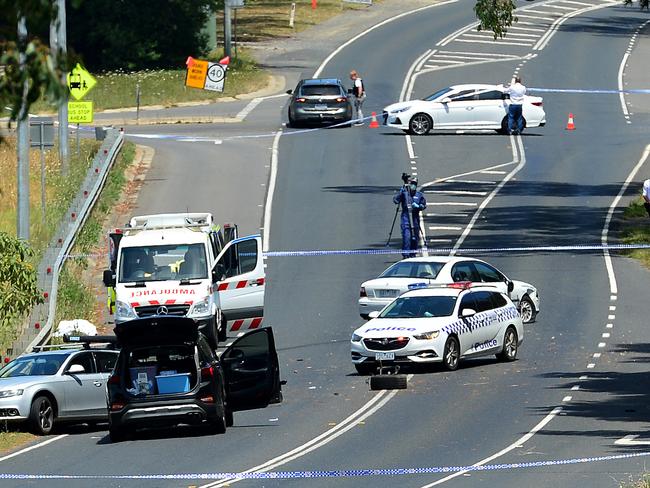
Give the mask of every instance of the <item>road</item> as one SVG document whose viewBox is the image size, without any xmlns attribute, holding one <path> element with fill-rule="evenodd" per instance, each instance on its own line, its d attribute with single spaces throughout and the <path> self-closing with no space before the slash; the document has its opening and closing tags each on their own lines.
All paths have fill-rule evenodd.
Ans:
<svg viewBox="0 0 650 488">
<path fill-rule="evenodd" d="M 649 349 L 645 331 L 647 273 L 634 262 L 614 255 L 610 273 L 602 253 L 474 253 L 492 262 L 507 274 L 536 284 L 544 307 L 536 323 L 528 326 L 518 362 L 503 364 L 487 359 L 467 361 L 458 372 L 415 372 L 405 392 L 369 392 L 365 378 L 357 376 L 349 360 L 349 334 L 360 322 L 355 304 L 359 283 L 379 272 L 398 256 L 337 256 L 268 258 L 267 324 L 274 327 L 285 385 L 285 403 L 264 410 L 235 414 L 235 426 L 218 438 L 190 429 L 146 433 L 134 441 L 111 445 L 104 430 L 73 429 L 44 447 L 1 461 L 0 471 L 7 473 L 134 475 L 149 473 L 241 472 L 272 460 L 265 468 L 302 474 L 318 470 L 396 469 L 392 475 L 302 479 L 240 481 L 239 486 L 432 486 L 436 483 L 463 486 L 610 486 L 644 471 L 644 457 L 514 469 L 401 475 L 402 468 L 485 465 L 626 455 L 648 451 L 643 434 L 648 419 L 646 366 Z M 429 202 L 425 224 L 429 247 L 501 248 L 515 246 L 600 243 L 609 208 L 644 151 L 649 114 L 632 106 L 626 120 L 618 96 L 544 94 L 547 127 L 528 130 L 523 137 L 447 133 L 411 139 L 390 130 L 361 127 L 297 133 L 287 129 L 279 139 L 272 137 L 285 116 L 282 97 L 262 102 L 251 125 L 134 128 L 132 132 L 212 137 L 219 142 L 155 141 L 157 155 L 138 203 L 138 212 L 205 209 L 240 224 L 245 232 L 259 231 L 268 180 L 269 149 L 277 139 L 277 180 L 271 209 L 270 250 L 353 249 L 384 248 L 393 213 L 392 197 L 402 172 L 416 172 L 421 182 L 437 182 L 424 188 Z M 569 18 L 552 37 L 546 38 L 550 24 L 586 5 L 566 0 L 533 4 L 519 15 L 525 29 L 498 44 L 459 29 L 473 22 L 469 0 L 428 9 L 377 28 L 340 51 L 323 69 L 323 75 L 344 78 L 352 66 L 362 74 L 369 94 L 367 109 L 377 110 L 412 90 L 413 99 L 458 81 L 505 82 L 518 69 L 530 87 L 615 88 L 621 61 L 636 30 L 646 19 L 635 10 L 607 6 L 600 0 L 588 4 L 600 8 Z M 189 486 L 211 481 L 102 479 L 101 486 Z M 323 57 L 297 68 L 304 77 L 312 76 Z M 88 480 L 48 481 L 48 485 L 84 486 Z M 565 131 L 567 112 L 574 112 L 577 131 Z M 640 69 L 630 66 L 630 81 L 646 82 Z M 420 66 L 413 64 L 428 50 L 432 50 Z"/>
</svg>

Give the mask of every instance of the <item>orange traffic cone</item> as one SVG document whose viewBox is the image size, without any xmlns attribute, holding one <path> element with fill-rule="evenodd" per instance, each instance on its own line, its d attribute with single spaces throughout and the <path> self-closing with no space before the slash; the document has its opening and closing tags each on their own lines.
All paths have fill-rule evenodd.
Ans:
<svg viewBox="0 0 650 488">
<path fill-rule="evenodd" d="M 576 129 L 573 118 L 573 114 L 571 113 L 570 112 L 566 128 L 566 130 L 574 130 Z"/>
<path fill-rule="evenodd" d="M 372 112 L 371 114 L 372 118 L 370 124 L 369 123 L 369 128 L 379 128 L 379 124 L 377 120 L 376 112 Z"/>
</svg>

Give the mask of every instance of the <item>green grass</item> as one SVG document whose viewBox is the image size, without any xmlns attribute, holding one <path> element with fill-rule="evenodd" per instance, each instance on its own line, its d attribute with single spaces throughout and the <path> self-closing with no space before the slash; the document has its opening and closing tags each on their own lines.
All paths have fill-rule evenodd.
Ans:
<svg viewBox="0 0 650 488">
<path fill-rule="evenodd" d="M 234 96 L 259 90 L 266 85 L 268 74 L 264 71 L 259 69 L 254 61 L 245 51 L 239 50 L 238 58 L 232 61 L 228 70 L 223 93 L 185 87 L 185 69 L 171 70 L 148 70 L 132 72 L 115 71 L 96 75 L 97 84 L 84 99 L 93 101 L 95 111 L 136 106 L 136 86 L 140 84 L 140 106 L 160 105 L 170 107 L 180 103 L 209 100 Z M 44 101 L 38 101 L 31 110 L 38 113 L 52 112 L 53 108 Z M 206 59 L 217 61 L 222 57 L 222 53 L 214 53 Z"/>
<path fill-rule="evenodd" d="M 118 158 L 108 176 L 104 187 L 89 217 L 79 233 L 71 254 L 77 255 L 93 254 L 104 250 L 99 248 L 103 237 L 103 222 L 118 202 L 124 187 L 127 182 L 125 173 L 134 160 L 136 146 L 128 141 L 123 147 Z M 96 298 L 89 283 L 84 283 L 83 274 L 88 266 L 88 260 L 84 257 L 67 260 L 60 276 L 59 293 L 55 324 L 64 318 L 71 319 L 85 319 L 92 322 L 96 322 L 95 311 Z"/>
<path fill-rule="evenodd" d="M 5 453 L 8 451 L 13 450 L 24 445 L 33 440 L 37 437 L 31 433 L 15 431 L 16 426 L 8 423 L 2 423 L 0 426 L 0 453 Z"/>
<path fill-rule="evenodd" d="M 642 198 L 637 198 L 631 202 L 624 211 L 620 235 L 622 242 L 627 244 L 636 243 L 650 244 L 650 219 L 647 214 L 644 207 Z M 631 250 L 625 254 L 640 261 L 645 266 L 650 268 L 650 250 Z"/>
</svg>

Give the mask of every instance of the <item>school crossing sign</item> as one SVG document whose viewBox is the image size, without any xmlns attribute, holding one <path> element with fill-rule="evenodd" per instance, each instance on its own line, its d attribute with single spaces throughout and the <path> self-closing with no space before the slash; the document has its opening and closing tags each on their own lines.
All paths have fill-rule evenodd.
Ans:
<svg viewBox="0 0 650 488">
<path fill-rule="evenodd" d="M 227 70 L 230 59 L 226 57 L 217 62 L 213 62 L 195 59 L 190 56 L 186 60 L 187 71 L 185 85 L 189 87 L 214 91 L 223 92 Z"/>
</svg>

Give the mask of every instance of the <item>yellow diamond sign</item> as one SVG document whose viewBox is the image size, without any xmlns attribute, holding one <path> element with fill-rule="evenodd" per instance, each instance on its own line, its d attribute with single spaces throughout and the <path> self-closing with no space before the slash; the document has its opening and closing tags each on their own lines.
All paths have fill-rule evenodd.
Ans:
<svg viewBox="0 0 650 488">
<path fill-rule="evenodd" d="M 67 75 L 67 81 L 70 93 L 75 100 L 81 100 L 97 83 L 96 79 L 84 68 L 78 63 L 74 69 Z"/>
</svg>

